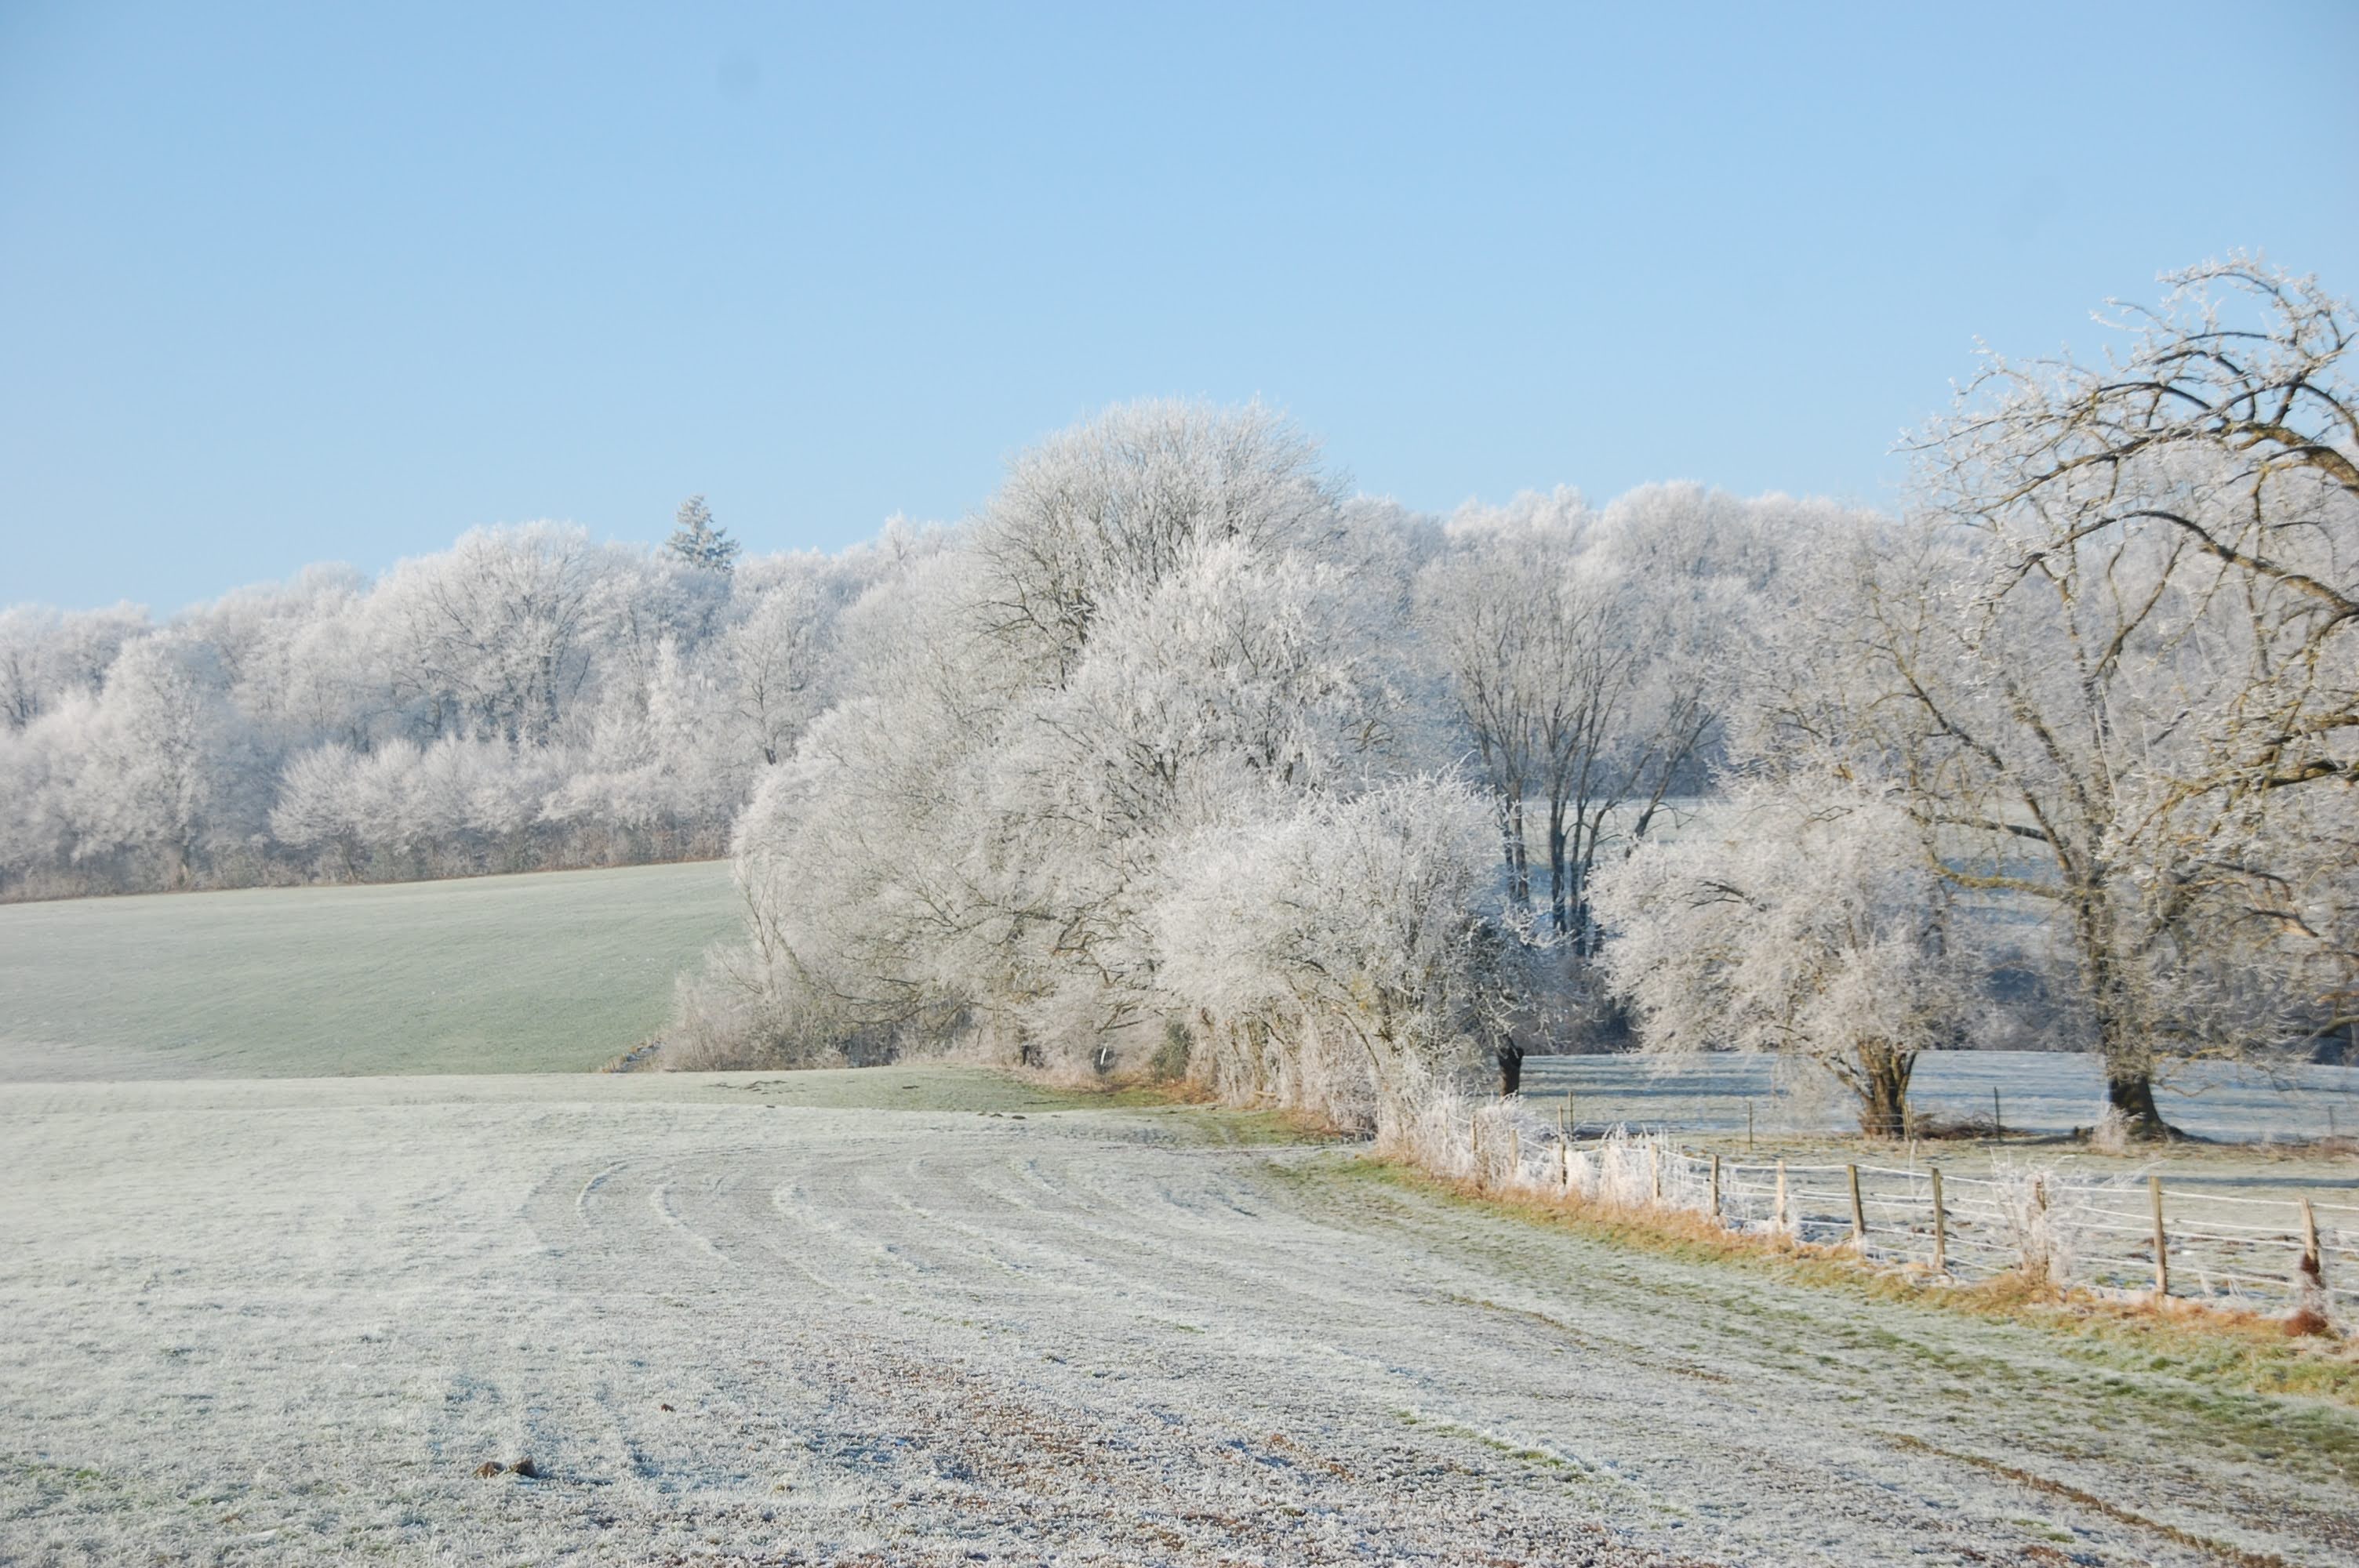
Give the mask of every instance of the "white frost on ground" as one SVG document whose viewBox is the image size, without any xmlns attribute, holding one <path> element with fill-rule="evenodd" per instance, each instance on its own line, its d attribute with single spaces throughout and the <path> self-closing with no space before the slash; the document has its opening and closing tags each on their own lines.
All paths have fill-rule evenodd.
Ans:
<svg viewBox="0 0 2359 1568">
<path fill-rule="evenodd" d="M 1752 1053 L 1532 1056 L 1524 1063 L 1525 1097 L 1552 1108 L 1571 1090 L 1580 1120 L 1593 1127 L 1620 1122 L 1692 1132 L 1743 1132 L 1749 1101 L 1762 1133 L 1848 1131 L 1856 1126 L 1856 1104 L 1842 1096 L 1780 1093 L 1775 1057 Z M 2359 1135 L 2359 1066 L 2287 1063 L 2271 1069 L 2229 1062 L 2194 1061 L 2172 1065 L 2157 1087 L 2161 1108 L 2170 1122 L 2204 1138 L 2255 1141 Z M 1995 1087 L 2003 1123 L 2012 1132 L 2061 1133 L 2093 1124 L 2104 1108 L 2104 1087 L 2100 1058 L 2079 1053 L 1943 1051 L 1920 1055 L 1911 1082 L 1910 1101 L 1919 1114 L 1989 1119 Z"/>
<path fill-rule="evenodd" d="M 2211 1563 L 2192 1536 L 2302 1563 L 2359 1561 L 2349 1478 L 2354 1414 L 2308 1401 L 2226 1396 L 2085 1358 L 2053 1336 L 1622 1251 L 1347 1175 L 1339 1152 L 1215 1144 L 1192 1113 L 891 1110 L 784 1106 L 710 1081 L 551 1078 L 0 1087 L 0 1563 L 571 1562 L 1549 1563 L 1664 1561 Z M 543 1477 L 478 1479 L 477 1465 L 525 1455 Z"/>
</svg>

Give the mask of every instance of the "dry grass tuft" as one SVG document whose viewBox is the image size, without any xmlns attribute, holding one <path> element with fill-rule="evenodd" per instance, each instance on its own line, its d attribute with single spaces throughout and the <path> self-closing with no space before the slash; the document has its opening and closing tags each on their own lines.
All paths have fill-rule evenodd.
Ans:
<svg viewBox="0 0 2359 1568">
<path fill-rule="evenodd" d="M 2283 1332 L 2289 1337 L 2321 1337 L 2334 1336 L 2335 1330 L 2328 1318 L 2314 1308 L 2304 1306 L 2297 1309 L 2282 1320 Z"/>
</svg>

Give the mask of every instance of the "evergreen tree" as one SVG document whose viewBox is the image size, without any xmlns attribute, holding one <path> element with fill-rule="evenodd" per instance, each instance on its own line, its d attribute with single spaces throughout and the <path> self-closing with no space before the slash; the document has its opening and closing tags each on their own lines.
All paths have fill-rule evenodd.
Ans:
<svg viewBox="0 0 2359 1568">
<path fill-rule="evenodd" d="M 681 503 L 676 514 L 676 526 L 667 544 L 669 550 L 697 568 L 726 573 L 732 570 L 741 545 L 713 524 L 712 515 L 702 496 L 695 494 Z"/>
</svg>

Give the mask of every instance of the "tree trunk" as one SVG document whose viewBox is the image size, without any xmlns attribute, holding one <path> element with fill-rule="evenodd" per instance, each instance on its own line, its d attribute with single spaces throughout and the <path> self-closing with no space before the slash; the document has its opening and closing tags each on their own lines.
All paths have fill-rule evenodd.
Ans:
<svg viewBox="0 0 2359 1568">
<path fill-rule="evenodd" d="M 1897 1140 L 1906 1136 L 1908 1127 L 1907 1097 L 1917 1053 L 1911 1051 L 1863 1050 L 1855 1086 L 1860 1097 L 1859 1124 L 1862 1134 L 1867 1138 Z"/>
<path fill-rule="evenodd" d="M 1511 1043 L 1503 1043 L 1496 1049 L 1495 1054 L 1499 1071 L 1502 1098 L 1519 1093 L 1521 1073 L 1525 1052 L 1521 1046 Z"/>
<path fill-rule="evenodd" d="M 1568 879 L 1569 836 L 1565 827 L 1565 811 L 1562 802 L 1551 798 L 1548 836 L 1548 853 L 1553 928 L 1560 937 L 1569 934 L 1571 928 L 1571 900 Z"/>
<path fill-rule="evenodd" d="M 2143 1061 L 2117 1064 L 2107 1062 L 2107 1099 L 2109 1106 L 2124 1118 L 2131 1138 L 2156 1141 L 2170 1138 L 2173 1132 L 2162 1117 L 2154 1098 L 2151 1070 Z"/>
<path fill-rule="evenodd" d="M 1510 803 L 1507 812 L 1507 830 L 1510 870 L 1510 894 L 1516 909 L 1528 909 L 1530 902 L 1530 879 L 1527 843 L 1522 800 L 1518 798 Z"/>
<path fill-rule="evenodd" d="M 2096 889 L 2082 892 L 2076 915 L 2095 1016 L 2097 1042 L 2106 1074 L 2108 1104 L 2125 1119 L 2126 1133 L 2135 1140 L 2160 1141 L 2172 1135 L 2156 1106 L 2153 1094 L 2150 1037 L 2133 1001 L 2136 995 L 2114 949 L 2113 924 Z"/>
</svg>

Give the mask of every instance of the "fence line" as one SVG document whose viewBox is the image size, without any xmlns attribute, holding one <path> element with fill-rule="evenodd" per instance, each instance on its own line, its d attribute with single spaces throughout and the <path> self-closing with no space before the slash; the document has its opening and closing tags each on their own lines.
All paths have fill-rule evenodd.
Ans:
<svg viewBox="0 0 2359 1568">
<path fill-rule="evenodd" d="M 2359 1323 L 2359 1224 L 2329 1224 L 2327 1215 L 2359 1215 L 2359 1204 L 2252 1198 L 2144 1182 L 2073 1179 L 2034 1167 L 1978 1177 L 1945 1173 L 1936 1166 L 1740 1161 L 1674 1147 L 1666 1134 L 1615 1127 L 1599 1135 L 1543 1121 L 1505 1102 L 1472 1110 L 1447 1137 L 1452 1166 L 1484 1187 L 1587 1196 L 1624 1206 L 1703 1214 L 1734 1233 L 1776 1234 L 1852 1249 L 1864 1258 L 1964 1281 L 2017 1271 L 2057 1282 L 2149 1298 L 2160 1295 L 2256 1308 L 2306 1309 L 2345 1327 Z M 2211 1203 L 2271 1210 L 2288 1224 L 2249 1223 L 2203 1212 Z"/>
</svg>

